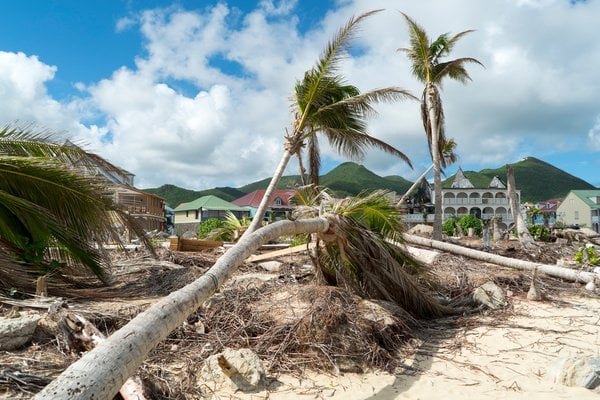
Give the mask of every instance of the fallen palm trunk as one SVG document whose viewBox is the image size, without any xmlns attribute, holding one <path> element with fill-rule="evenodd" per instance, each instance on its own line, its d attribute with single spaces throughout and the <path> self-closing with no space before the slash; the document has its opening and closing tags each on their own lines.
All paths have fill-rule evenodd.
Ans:
<svg viewBox="0 0 600 400">
<path fill-rule="evenodd" d="M 73 351 L 89 351 L 96 347 L 101 343 L 107 339 L 96 327 L 84 317 L 76 313 L 70 312 L 60 312 L 58 318 L 60 318 L 59 327 L 65 334 L 69 348 Z M 138 375 L 136 375 L 126 380 L 119 392 L 124 400 L 146 400 L 144 387 L 142 382 Z"/>
<path fill-rule="evenodd" d="M 561 267 L 555 265 L 541 264 L 528 261 L 510 258 L 468 248 L 465 247 L 408 234 L 404 234 L 403 237 L 407 243 L 428 247 L 463 256 L 478 260 L 521 270 L 533 271 L 535 269 L 548 275 L 571 281 L 577 282 L 588 283 L 600 279 L 600 275 L 593 273 Z"/>
<path fill-rule="evenodd" d="M 221 284 L 229 278 L 237 266 L 258 249 L 262 244 L 286 234 L 296 234 L 310 232 L 325 232 L 330 225 L 325 218 L 314 218 L 305 220 L 276 222 L 242 238 L 236 245 L 228 250 L 202 277 L 158 302 L 136 317 L 70 366 L 43 390 L 36 395 L 33 399 L 72 399 L 112 399 L 129 377 L 133 375 L 151 350 L 173 330 L 184 322 L 189 314 L 193 312 L 217 290 Z"/>
</svg>

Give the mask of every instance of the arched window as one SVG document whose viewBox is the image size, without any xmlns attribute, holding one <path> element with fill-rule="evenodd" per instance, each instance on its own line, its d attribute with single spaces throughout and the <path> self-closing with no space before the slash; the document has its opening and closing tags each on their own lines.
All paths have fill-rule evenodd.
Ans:
<svg viewBox="0 0 600 400">
<path fill-rule="evenodd" d="M 283 202 L 281 198 L 280 197 L 276 197 L 274 200 L 274 204 L 280 206 L 284 203 Z"/>
</svg>

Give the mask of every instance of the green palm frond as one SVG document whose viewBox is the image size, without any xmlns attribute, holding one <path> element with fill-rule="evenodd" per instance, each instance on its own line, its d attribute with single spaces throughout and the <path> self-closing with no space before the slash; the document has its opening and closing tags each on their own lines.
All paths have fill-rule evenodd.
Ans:
<svg viewBox="0 0 600 400">
<path fill-rule="evenodd" d="M 0 130 L 0 248 L 29 263 L 26 275 L 35 270 L 39 274 L 47 274 L 51 266 L 55 274 L 91 272 L 104 283 L 108 282 L 106 256 L 101 247 L 102 242 L 109 241 L 121 244 L 117 225 L 122 224 L 134 232 L 152 249 L 141 228 L 130 215 L 117 207 L 113 202 L 112 192 L 106 187 L 107 182 L 95 176 L 100 157 L 86 152 L 70 142 L 60 145 L 53 142 L 54 136 L 50 131 L 36 131 L 28 127 L 7 127 Z M 23 270 L 15 263 L 12 267 Z"/>
<path fill-rule="evenodd" d="M 415 317 L 437 317 L 450 311 L 442 306 L 425 292 L 411 275 L 424 271 L 424 267 L 409 254 L 404 247 L 391 243 L 390 239 L 400 239 L 403 228 L 399 214 L 386 192 L 376 192 L 334 202 L 327 217 L 330 222 L 330 231 L 318 236 L 324 243 L 324 247 L 319 247 L 318 264 L 324 277 L 349 288 L 363 297 L 393 301 Z"/>
</svg>

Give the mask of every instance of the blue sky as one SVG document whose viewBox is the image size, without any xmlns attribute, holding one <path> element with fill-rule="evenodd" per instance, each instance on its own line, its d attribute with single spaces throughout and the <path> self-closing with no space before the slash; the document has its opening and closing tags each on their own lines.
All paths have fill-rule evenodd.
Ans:
<svg viewBox="0 0 600 400">
<path fill-rule="evenodd" d="M 272 175 L 281 155 L 285 130 L 291 123 L 289 100 L 295 82 L 314 62 L 334 32 L 352 16 L 380 7 L 385 10 L 366 21 L 355 43 L 362 49 L 344 62 L 341 69 L 346 78 L 362 90 L 398 85 L 419 96 L 423 88 L 411 75 L 407 59 L 395 49 L 407 46 L 407 29 L 399 11 L 407 13 L 433 36 L 473 29 L 454 50 L 454 57 L 476 57 L 486 67 L 468 66 L 473 81 L 466 85 L 447 81 L 442 89 L 447 135 L 457 140 L 459 161 L 447 171 L 451 175 L 459 165 L 465 170 L 492 169 L 528 156 L 537 157 L 600 187 L 600 81 L 595 78 L 600 62 L 600 43 L 589 39 L 597 36 L 598 1 L 574 2 L 567 0 L 459 0 L 450 3 L 443 0 L 219 1 L 114 0 L 92 1 L 70 0 L 23 0 L 0 4 L 3 20 L 0 30 L 0 123 L 32 123 L 70 138 L 135 174 L 138 188 L 155 187 L 168 183 L 191 189 L 204 189 L 220 186 L 240 186 Z M 430 165 L 417 103 L 402 102 L 378 107 L 379 115 L 370 121 L 370 133 L 402 150 L 413 162 L 415 169 L 374 149 L 360 162 L 379 175 L 399 175 L 412 180 Z M 323 143 L 326 169 L 345 161 Z M 291 162 L 287 173 L 296 173 L 296 162 Z"/>
</svg>

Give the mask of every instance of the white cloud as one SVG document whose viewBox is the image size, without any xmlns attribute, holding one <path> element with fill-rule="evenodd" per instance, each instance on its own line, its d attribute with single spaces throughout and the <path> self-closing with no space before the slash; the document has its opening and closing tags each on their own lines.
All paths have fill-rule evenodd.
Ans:
<svg viewBox="0 0 600 400">
<path fill-rule="evenodd" d="M 589 130 L 588 134 L 589 144 L 593 151 L 600 151 L 600 117 L 599 115 L 596 119 L 594 126 Z"/>
<path fill-rule="evenodd" d="M 63 103 L 51 98 L 46 88 L 58 69 L 45 64 L 33 55 L 0 52 L 0 90 L 1 98 L 0 119 L 36 121 L 53 129 L 71 132 L 116 164 L 136 174 L 138 187 L 148 187 L 171 183 L 194 190 L 226 185 L 239 186 L 271 175 L 281 156 L 285 129 L 291 124 L 290 101 L 294 83 L 316 60 L 328 40 L 349 17 L 376 8 L 386 9 L 365 22 L 357 38 L 355 56 L 342 64 L 341 73 L 362 90 L 398 85 L 420 96 L 423 86 L 412 77 L 406 56 L 395 49 L 407 46 L 407 29 L 396 0 L 340 0 L 311 31 L 303 32 L 294 7 L 302 7 L 302 2 L 263 0 L 247 15 L 223 2 L 193 12 L 174 7 L 146 11 L 120 19 L 115 27 L 118 31 L 138 26 L 143 37 L 144 53 L 136 55 L 134 68 L 121 68 L 102 80 L 88 85 L 76 84 L 82 95 Z M 567 0 L 460 0 L 452 1 L 405 1 L 401 9 L 423 26 L 432 38 L 442 33 L 476 29 L 461 40 L 451 56 L 477 58 L 486 66 L 467 65 L 473 80 L 466 85 L 446 81 L 442 90 L 447 135 L 456 139 L 461 163 L 491 167 L 521 158 L 588 146 L 600 151 L 597 99 L 600 93 L 600 81 L 593 79 L 600 61 L 600 43 L 590 38 L 596 37 L 600 2 L 589 2 L 572 5 Z M 399 161 L 376 150 L 370 151 L 364 162 L 368 168 L 383 175 L 397 174 L 413 179 L 430 163 L 417 103 L 407 102 L 377 106 L 380 115 L 370 121 L 370 132 L 409 155 L 415 165 L 414 172 Z M 324 156 L 343 162 L 322 140 Z M 291 162 L 289 173 L 296 173 L 296 164 Z"/>
</svg>

